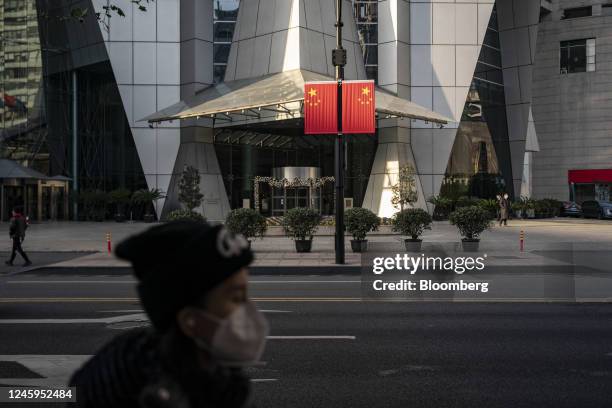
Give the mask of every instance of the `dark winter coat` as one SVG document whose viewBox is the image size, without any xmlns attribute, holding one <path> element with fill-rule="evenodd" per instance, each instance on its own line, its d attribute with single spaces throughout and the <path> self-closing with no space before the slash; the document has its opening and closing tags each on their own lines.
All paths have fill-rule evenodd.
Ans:
<svg viewBox="0 0 612 408">
<path fill-rule="evenodd" d="M 509 200 L 503 198 L 499 201 L 500 209 L 500 219 L 505 220 L 509 219 L 509 209 L 510 205 Z"/>
<path fill-rule="evenodd" d="M 18 237 L 22 239 L 25 238 L 25 233 L 27 226 L 26 219 L 21 215 L 15 215 L 11 220 L 9 228 L 9 234 L 11 238 Z"/>
<path fill-rule="evenodd" d="M 249 391 L 249 381 L 240 370 L 217 367 L 206 372 L 198 367 L 194 348 L 183 336 L 176 334 L 169 339 L 161 337 L 148 329 L 137 329 L 119 336 L 106 345 L 91 359 L 73 375 L 69 385 L 77 387 L 77 408 L 215 408 L 219 407 L 238 408 L 247 406 Z"/>
</svg>

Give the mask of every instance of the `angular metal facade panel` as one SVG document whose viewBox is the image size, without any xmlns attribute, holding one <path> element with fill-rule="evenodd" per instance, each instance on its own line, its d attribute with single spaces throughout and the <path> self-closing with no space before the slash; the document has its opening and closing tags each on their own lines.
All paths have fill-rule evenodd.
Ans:
<svg viewBox="0 0 612 408">
<path fill-rule="evenodd" d="M 397 165 L 391 165 L 388 155 L 377 152 L 367 189 L 365 206 L 381 214 L 387 211 L 377 204 L 386 201 L 386 183 L 395 178 L 399 167 L 408 164 L 415 165 L 419 180 L 419 200 L 416 206 L 425 207 L 425 200 L 439 192 L 459 124 L 486 30 L 495 1 L 466 1 L 459 3 L 444 1 L 417 1 L 383 0 L 378 3 L 379 25 L 379 48 L 381 57 L 378 68 L 379 85 L 435 112 L 453 118 L 455 122 L 450 123 L 443 129 L 426 122 L 394 121 L 379 121 L 379 135 L 390 131 L 394 138 L 379 138 L 378 150 L 404 151 L 408 149 L 411 153 L 399 157 Z"/>
<path fill-rule="evenodd" d="M 497 0 L 497 5 L 502 64 L 506 102 L 507 117 L 514 193 L 516 197 L 527 194 L 531 191 L 522 187 L 529 184 L 530 173 L 525 171 L 524 166 L 529 119 L 531 115 L 531 104 L 532 72 L 535 61 L 536 50 L 532 40 L 538 29 L 540 12 L 540 2 L 521 0 Z M 533 127 L 531 138 L 537 138 Z"/>
<path fill-rule="evenodd" d="M 180 94 L 180 0 L 158 0 L 147 4 L 147 12 L 139 11 L 137 5 L 131 4 L 124 8 L 125 18 L 115 16 L 108 20 L 108 27 L 100 25 L 101 30 L 118 86 L 120 87 L 124 110 L 131 113 L 130 125 L 149 188 L 158 188 L 167 192 L 169 178 L 159 176 L 170 176 L 177 155 L 180 136 L 177 123 L 164 125 L 175 130 L 149 128 L 148 124 L 137 121 L 142 117 L 157 111 L 159 105 L 178 102 Z M 93 5 L 96 12 L 102 11 L 102 7 L 107 5 L 105 0 L 93 0 Z M 157 216 L 161 216 L 164 199 L 158 201 Z"/>
<path fill-rule="evenodd" d="M 225 77 L 225 81 L 248 78 L 297 69 L 304 69 L 325 75 L 333 73 L 330 56 L 331 49 L 335 46 L 335 32 L 333 28 L 333 21 L 335 14 L 332 1 L 322 0 L 242 0 L 236 24 Z M 365 70 L 355 24 L 352 14 L 352 4 L 350 0 L 343 0 L 344 32 L 343 46 L 347 49 L 347 64 L 345 68 L 345 79 L 366 79 Z M 273 25 L 270 16 L 274 16 Z"/>
</svg>

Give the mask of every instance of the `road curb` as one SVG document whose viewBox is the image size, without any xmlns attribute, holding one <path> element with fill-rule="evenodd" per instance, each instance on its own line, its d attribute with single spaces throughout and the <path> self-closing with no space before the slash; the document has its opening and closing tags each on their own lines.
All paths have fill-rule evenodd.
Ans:
<svg viewBox="0 0 612 408">
<path fill-rule="evenodd" d="M 248 268 L 251 275 L 359 275 L 361 272 L 361 265 L 336 265 L 314 266 L 300 266 L 296 265 L 278 266 L 265 266 L 255 265 Z M 89 266 L 85 267 L 66 267 L 42 266 L 37 268 L 22 271 L 18 271 L 3 276 L 12 276 L 25 273 L 67 275 L 75 275 L 79 274 L 86 275 L 128 275 L 132 274 L 132 267 L 126 267 Z"/>
</svg>

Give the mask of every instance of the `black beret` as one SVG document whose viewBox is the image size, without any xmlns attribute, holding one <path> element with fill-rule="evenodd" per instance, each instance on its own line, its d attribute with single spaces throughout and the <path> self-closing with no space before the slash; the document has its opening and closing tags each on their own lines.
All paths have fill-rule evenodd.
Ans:
<svg viewBox="0 0 612 408">
<path fill-rule="evenodd" d="M 157 330 L 164 331 L 174 323 L 177 312 L 184 307 L 194 303 L 209 291 L 253 260 L 253 255 L 244 237 L 234 235 L 222 225 L 213 226 L 207 223 L 186 221 L 176 221 L 153 227 L 121 242 L 116 248 L 115 252 L 118 257 L 131 262 L 138 282 L 138 291 L 142 305 Z"/>
</svg>

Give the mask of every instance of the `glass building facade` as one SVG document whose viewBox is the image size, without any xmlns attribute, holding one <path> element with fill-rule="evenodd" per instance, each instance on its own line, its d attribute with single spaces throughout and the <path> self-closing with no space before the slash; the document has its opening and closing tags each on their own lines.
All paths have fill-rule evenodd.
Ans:
<svg viewBox="0 0 612 408">
<path fill-rule="evenodd" d="M 0 158 L 13 160 L 24 166 L 35 169 L 45 176 L 64 176 L 78 181 L 78 192 L 108 192 L 122 188 L 132 191 L 147 187 L 113 71 L 105 49 L 99 46 L 103 42 L 95 19 L 83 22 L 67 18 L 75 3 L 52 0 L 0 0 L 0 71 L 2 99 L 0 105 Z M 42 186 L 42 196 L 43 206 L 40 218 L 68 218 L 63 206 L 48 208 L 50 202 L 62 202 L 65 198 Z M 6 202 L 20 202 L 28 207 L 28 213 L 36 219 L 34 192 L 18 200 L 9 200 L 9 191 L 5 189 Z M 74 174 L 74 154 L 76 149 L 76 174 Z"/>
<path fill-rule="evenodd" d="M 363 55 L 367 78 L 377 81 L 378 71 L 378 0 L 353 0 L 354 14 Z"/>
<path fill-rule="evenodd" d="M 213 50 L 213 78 L 215 84 L 223 81 L 224 76 L 229 56 L 230 49 L 239 7 L 240 0 L 214 0 L 214 10 L 213 23 L 214 27 Z"/>
<path fill-rule="evenodd" d="M 0 91 L 2 95 L 0 101 L 0 157 L 17 161 L 26 166 L 48 174 L 49 157 L 47 143 L 47 130 L 45 126 L 45 111 L 42 74 L 42 59 L 35 0 L 0 0 Z"/>
<path fill-rule="evenodd" d="M 73 176 L 74 163 L 76 159 L 76 178 L 79 192 L 103 191 L 108 192 L 118 189 L 136 190 L 147 186 L 117 84 L 106 49 L 102 45 L 102 33 L 95 18 L 86 19 L 82 22 L 65 19 L 75 5 L 70 2 L 47 0 L 38 0 L 37 5 L 41 23 L 39 28 L 42 48 L 44 88 L 50 158 L 48 173 Z M 76 149 L 76 158 L 72 154 Z M 74 139 L 77 144 L 75 150 Z"/>
<path fill-rule="evenodd" d="M 132 191 L 147 187 L 141 159 L 134 141 L 134 122 L 128 116 L 125 97 L 121 92 L 105 43 L 104 32 L 93 17 L 82 23 L 65 21 L 75 3 L 68 0 L 0 0 L 0 74 L 2 85 L 0 157 L 12 159 L 49 175 L 76 176 L 79 191 L 110 191 L 122 188 Z M 456 191 L 478 197 L 489 197 L 504 189 L 512 194 L 512 177 L 497 19 L 495 9 L 490 19 L 443 181 L 442 191 Z M 328 136 L 304 136 L 301 118 L 278 122 L 214 129 L 214 147 L 231 208 L 242 207 L 245 199 L 254 200 L 254 177 L 270 177 L 275 167 L 316 167 L 322 177 L 333 176 L 334 149 L 333 139 Z M 377 136 L 356 135 L 347 139 L 346 195 L 358 206 L 363 201 L 377 147 Z M 213 82 L 220 83 L 224 77 L 241 0 L 213 0 Z M 376 80 L 379 72 L 378 39 L 379 2 L 374 0 L 352 0 L 353 12 L 367 77 Z M 320 206 L 324 215 L 333 213 L 333 184 L 328 184 L 321 189 Z M 262 186 L 260 192 L 262 198 L 271 200 L 275 192 L 268 186 Z M 167 106 L 157 100 L 157 110 Z M 272 216 L 272 207 L 262 211 Z M 75 160 L 77 172 L 72 174 Z"/>
<path fill-rule="evenodd" d="M 483 198 L 492 198 L 501 191 L 506 191 L 513 196 L 512 172 L 506 114 L 506 109 L 496 8 L 494 7 L 487 29 L 466 102 L 441 189 L 441 193 L 453 196 L 466 195 Z"/>
</svg>

